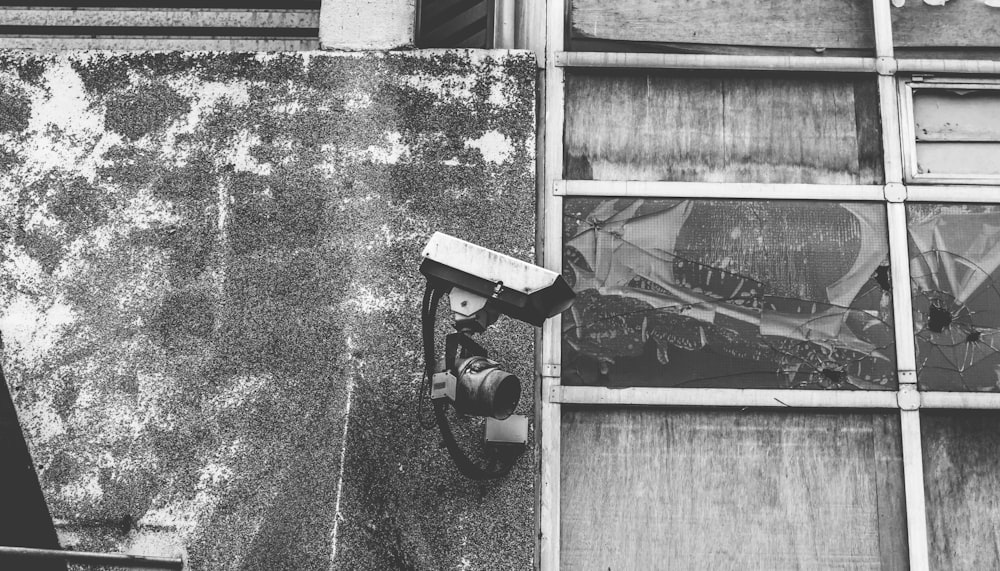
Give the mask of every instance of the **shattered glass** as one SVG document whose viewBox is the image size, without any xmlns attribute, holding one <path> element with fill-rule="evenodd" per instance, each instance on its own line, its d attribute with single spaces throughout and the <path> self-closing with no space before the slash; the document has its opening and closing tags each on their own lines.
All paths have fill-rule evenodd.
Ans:
<svg viewBox="0 0 1000 571">
<path fill-rule="evenodd" d="M 574 197 L 564 200 L 564 275 L 579 295 L 574 306 L 563 315 L 563 383 L 569 385 L 890 390 L 896 385 L 885 208 L 881 204 L 790 201 L 636 199 Z"/>
<path fill-rule="evenodd" d="M 1000 277 L 1000 205 L 982 205 L 909 204 L 907 208 L 912 301 L 917 361 L 918 387 L 923 390 L 966 391 L 1000 391 L 1000 293 L 997 282 Z"/>
</svg>

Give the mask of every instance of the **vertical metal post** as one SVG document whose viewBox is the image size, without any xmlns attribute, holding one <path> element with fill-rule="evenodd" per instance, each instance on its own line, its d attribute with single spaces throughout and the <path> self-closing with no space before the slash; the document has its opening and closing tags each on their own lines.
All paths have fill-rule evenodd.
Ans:
<svg viewBox="0 0 1000 571">
<path fill-rule="evenodd" d="M 544 163 L 541 188 L 542 260 L 545 267 L 561 273 L 562 243 L 562 197 L 554 194 L 554 183 L 563 177 L 564 76 L 562 68 L 555 66 L 555 53 L 564 49 L 565 8 L 563 0 L 549 0 L 547 4 L 544 80 Z M 551 388 L 560 384 L 561 317 L 557 316 L 548 320 L 543 327 L 541 350 L 541 485 L 539 566 L 542 570 L 553 571 L 559 569 L 559 542 L 560 458 L 561 414 L 560 405 L 550 400 Z"/>
<path fill-rule="evenodd" d="M 886 183 L 885 192 L 889 238 L 898 379 L 903 463 L 910 568 L 914 571 L 926 571 L 929 566 L 920 426 L 919 397 L 916 390 L 916 357 L 915 353 L 906 220 L 906 189 L 903 182 L 902 141 L 896 73 L 897 67 L 893 49 L 890 0 L 873 0 L 873 7 L 878 79 L 883 136 L 884 167 Z"/>
</svg>

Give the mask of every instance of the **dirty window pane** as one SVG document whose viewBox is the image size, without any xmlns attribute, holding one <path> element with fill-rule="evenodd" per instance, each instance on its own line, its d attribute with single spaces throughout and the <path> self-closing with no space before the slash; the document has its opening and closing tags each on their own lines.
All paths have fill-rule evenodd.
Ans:
<svg viewBox="0 0 1000 571">
<path fill-rule="evenodd" d="M 935 1 L 931 0 L 893 0 L 891 5 L 892 37 L 898 57 L 921 57 L 957 59 L 978 59 L 984 57 L 995 59 L 1000 53 L 1000 37 L 997 33 L 997 23 L 1000 18 L 1000 7 L 992 0 Z"/>
<path fill-rule="evenodd" d="M 998 391 L 1000 382 L 1000 291 L 996 282 L 1000 277 L 1000 205 L 955 205 L 909 204 L 907 209 L 911 281 L 917 362 L 918 386 L 924 390 L 970 391 Z"/>
<path fill-rule="evenodd" d="M 884 181 L 877 85 L 873 77 L 832 77 L 759 74 L 656 72 L 646 73 L 589 72 L 566 74 L 565 175 L 566 179 L 857 184 L 880 184 Z"/>
<path fill-rule="evenodd" d="M 913 93 L 914 131 L 916 142 L 916 170 L 918 175 L 980 174 L 993 175 L 1000 174 L 1000 90 L 915 89 Z"/>
<path fill-rule="evenodd" d="M 1000 414 L 993 411 L 921 411 L 924 481 L 931 569 L 1000 569 L 997 537 L 1000 532 Z"/>
<path fill-rule="evenodd" d="M 834 414 L 673 410 L 647 408 L 566 407 L 562 421 L 560 508 L 561 534 L 561 565 L 563 569 L 882 569 L 895 571 L 907 568 L 906 532 L 899 421 L 897 414 Z"/>
<path fill-rule="evenodd" d="M 575 304 L 563 317 L 563 383 L 569 385 L 838 389 L 890 389 L 896 387 L 885 210 L 881 204 L 827 202 L 584 198 L 577 197 L 564 200 L 564 276 L 579 294 Z"/>
<path fill-rule="evenodd" d="M 617 49 L 625 51 L 654 51 L 688 53 L 734 53 L 739 54 L 784 53 L 813 56 L 823 52 L 829 55 L 866 55 L 874 52 L 874 31 L 871 1 L 865 0 L 825 0 L 821 2 L 804 2 L 800 0 L 615 0 L 573 0 L 570 4 L 570 47 L 577 50 L 592 51 L 612 51 L 616 43 L 625 45 Z"/>
</svg>

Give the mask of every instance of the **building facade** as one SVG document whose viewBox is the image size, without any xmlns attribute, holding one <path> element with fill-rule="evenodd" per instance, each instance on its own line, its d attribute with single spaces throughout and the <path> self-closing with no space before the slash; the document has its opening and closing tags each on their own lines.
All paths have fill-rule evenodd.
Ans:
<svg viewBox="0 0 1000 571">
<path fill-rule="evenodd" d="M 88 549 L 185 554 L 194 569 L 262 568 L 677 569 L 740 568 L 984 569 L 997 567 L 1000 328 L 1000 8 L 985 0 L 713 1 L 441 2 L 326 0 L 259 11 L 230 7 L 11 8 L 2 62 L 5 278 L 2 308 L 6 374 L 62 544 Z M 575 305 L 539 330 L 503 319 L 484 342 L 526 382 L 519 412 L 532 416 L 529 447 L 509 476 L 487 483 L 466 481 L 451 465 L 434 429 L 420 429 L 419 250 L 438 229 L 560 272 L 577 292 Z M 475 446 L 482 420 L 456 417 L 460 440 Z M 493 50 L 441 50 L 451 41 Z"/>
</svg>

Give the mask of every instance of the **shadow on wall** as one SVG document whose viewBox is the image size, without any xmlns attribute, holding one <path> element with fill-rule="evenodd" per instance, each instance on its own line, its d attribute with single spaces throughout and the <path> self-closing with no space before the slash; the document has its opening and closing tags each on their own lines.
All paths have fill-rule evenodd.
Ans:
<svg viewBox="0 0 1000 571">
<path fill-rule="evenodd" d="M 530 260 L 534 233 L 534 60 L 527 54 L 500 52 L 422 52 L 354 55 L 292 54 L 79 53 L 48 56 L 0 53 L 0 264 L 0 326 L 9 345 L 3 364 L 63 546 L 168 555 L 187 550 L 194 569 L 454 568 L 525 568 L 532 557 L 533 464 L 528 457 L 506 481 L 485 486 L 460 483 L 433 431 L 415 432 L 413 391 L 421 366 L 418 307 L 424 281 L 417 271 L 420 249 L 433 230 L 445 231 Z M 530 328 L 511 323 L 499 329 L 490 352 L 525 367 L 516 374 L 531 379 Z"/>
</svg>

